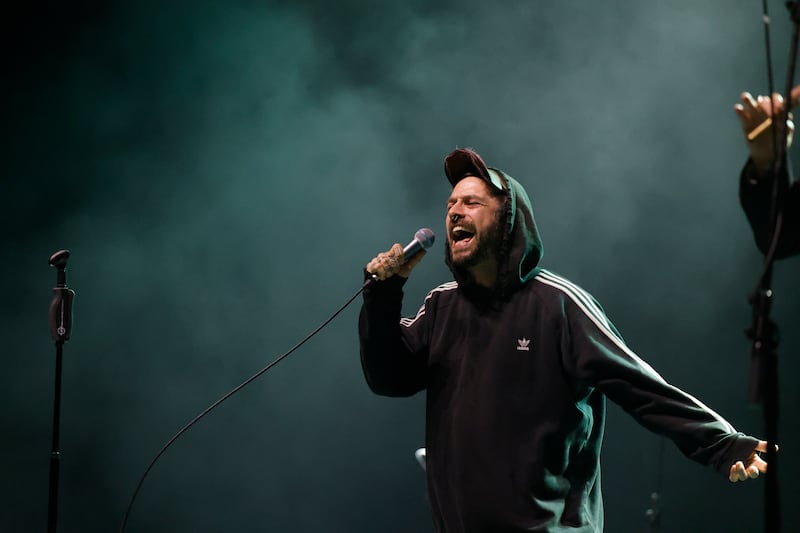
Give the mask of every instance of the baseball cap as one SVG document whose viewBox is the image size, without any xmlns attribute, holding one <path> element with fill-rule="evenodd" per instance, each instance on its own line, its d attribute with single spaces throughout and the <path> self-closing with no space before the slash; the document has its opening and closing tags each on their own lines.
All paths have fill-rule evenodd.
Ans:
<svg viewBox="0 0 800 533">
<path fill-rule="evenodd" d="M 488 184 L 502 191 L 505 190 L 504 181 L 501 177 L 498 172 L 493 169 L 488 168 L 480 155 L 473 150 L 468 148 L 460 148 L 449 153 L 445 158 L 444 164 L 446 176 L 453 187 L 462 179 L 467 176 L 474 176 L 482 179 Z"/>
</svg>

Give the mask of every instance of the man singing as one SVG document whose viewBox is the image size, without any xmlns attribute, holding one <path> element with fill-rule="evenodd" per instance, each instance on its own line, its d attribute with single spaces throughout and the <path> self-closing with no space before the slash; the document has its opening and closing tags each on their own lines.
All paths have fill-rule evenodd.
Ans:
<svg viewBox="0 0 800 533">
<path fill-rule="evenodd" d="M 428 490 L 436 530 L 441 533 L 600 532 L 604 528 L 599 466 L 607 398 L 618 404 L 643 426 L 672 440 L 690 459 L 711 466 L 734 481 L 757 477 L 767 466 L 758 453 L 766 450 L 766 443 L 736 431 L 726 420 L 689 394 L 669 384 L 627 346 L 596 300 L 579 286 L 539 266 L 543 248 L 529 199 L 522 185 L 502 171 L 488 168 L 476 152 L 459 148 L 445 157 L 445 173 L 453 188 L 446 207 L 446 262 L 456 279 L 432 289 L 414 318 L 400 318 L 404 283 L 423 253 L 406 262 L 399 243 L 367 263 L 366 272 L 380 280 L 365 290 L 359 325 L 362 364 L 369 387 L 378 395 L 407 396 L 427 390 L 426 439 Z"/>
</svg>

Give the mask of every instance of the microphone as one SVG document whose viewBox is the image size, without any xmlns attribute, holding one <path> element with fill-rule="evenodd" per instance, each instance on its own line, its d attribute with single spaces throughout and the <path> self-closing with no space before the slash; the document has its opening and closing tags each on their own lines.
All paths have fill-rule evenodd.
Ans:
<svg viewBox="0 0 800 533">
<path fill-rule="evenodd" d="M 434 244 L 435 236 L 432 230 L 428 228 L 421 228 L 415 233 L 414 237 L 403 249 L 404 259 L 404 263 L 421 251 L 429 248 Z M 373 274 L 364 284 L 364 289 L 370 286 L 379 279 Z"/>
<path fill-rule="evenodd" d="M 433 231 L 428 228 L 421 228 L 416 232 L 412 241 L 403 249 L 404 257 L 404 262 L 406 262 L 413 256 L 424 249 L 428 249 L 433 245 L 435 238 Z"/>
</svg>

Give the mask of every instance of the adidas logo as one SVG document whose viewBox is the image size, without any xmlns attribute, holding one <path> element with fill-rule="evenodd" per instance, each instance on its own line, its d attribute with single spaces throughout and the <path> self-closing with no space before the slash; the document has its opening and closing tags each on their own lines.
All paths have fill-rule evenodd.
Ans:
<svg viewBox="0 0 800 533">
<path fill-rule="evenodd" d="M 530 346 L 530 339 L 527 339 L 523 337 L 524 338 L 518 339 L 518 344 L 516 349 L 519 351 L 529 351 L 530 349 L 529 344 Z"/>
</svg>

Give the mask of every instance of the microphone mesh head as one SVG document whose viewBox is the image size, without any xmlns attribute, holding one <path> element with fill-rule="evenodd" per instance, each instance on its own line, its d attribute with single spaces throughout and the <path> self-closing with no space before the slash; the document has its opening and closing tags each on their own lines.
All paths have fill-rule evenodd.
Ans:
<svg viewBox="0 0 800 533">
<path fill-rule="evenodd" d="M 415 239 L 420 242 L 424 249 L 428 249 L 433 245 L 435 238 L 434 234 L 432 230 L 428 228 L 420 228 L 415 234 Z"/>
</svg>

